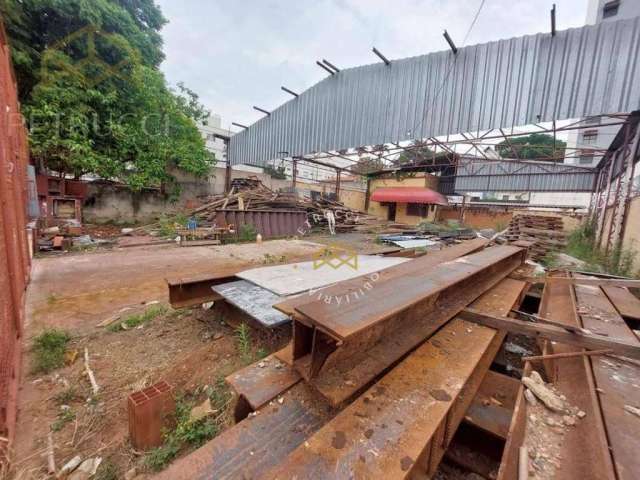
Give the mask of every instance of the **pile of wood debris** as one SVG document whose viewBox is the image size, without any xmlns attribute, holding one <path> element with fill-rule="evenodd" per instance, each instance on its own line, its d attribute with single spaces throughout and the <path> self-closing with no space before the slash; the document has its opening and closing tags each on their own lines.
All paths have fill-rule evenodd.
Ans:
<svg viewBox="0 0 640 480">
<path fill-rule="evenodd" d="M 326 212 L 331 212 L 335 220 L 335 229 L 339 232 L 351 231 L 359 225 L 365 225 L 372 217 L 346 206 L 341 202 L 327 198 L 321 195 L 313 198 L 306 197 L 302 198 L 294 191 L 273 191 L 256 178 L 238 178 L 232 180 L 229 194 L 210 197 L 206 203 L 193 210 L 190 214 L 202 223 L 215 222 L 216 212 L 220 210 L 260 211 L 271 210 L 293 210 L 306 212 L 312 225 L 322 227 L 327 226 L 328 222 Z"/>
<path fill-rule="evenodd" d="M 513 217 L 509 225 L 508 230 L 505 236 L 509 241 L 526 241 L 534 243 L 529 250 L 531 258 L 537 261 L 543 258 L 551 251 L 555 251 L 562 250 L 566 245 L 566 234 L 563 230 L 563 218 L 538 215 L 519 215 Z"/>
</svg>

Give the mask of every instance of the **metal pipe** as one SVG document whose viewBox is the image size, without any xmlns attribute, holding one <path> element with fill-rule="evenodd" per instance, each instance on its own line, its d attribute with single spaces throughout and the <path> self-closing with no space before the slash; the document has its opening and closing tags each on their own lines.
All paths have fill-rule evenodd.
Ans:
<svg viewBox="0 0 640 480">
<path fill-rule="evenodd" d="M 458 50 L 453 41 L 446 30 L 444 30 L 443 36 L 449 45 L 454 55 L 457 54 Z"/>
<path fill-rule="evenodd" d="M 373 47 L 372 50 L 372 52 L 378 56 L 388 67 L 391 63 L 376 47 Z"/>
<path fill-rule="evenodd" d="M 235 122 L 231 122 L 231 124 L 240 128 L 246 129 L 250 128 L 249 127 L 242 124 L 237 123 Z"/>
<path fill-rule="evenodd" d="M 254 109 L 269 116 L 271 115 L 271 112 L 268 111 L 259 107 L 255 106 L 253 106 L 253 110 Z"/>
<path fill-rule="evenodd" d="M 283 86 L 281 86 L 281 90 L 285 91 L 285 92 L 290 94 L 294 96 L 294 97 L 298 97 L 300 95 Z"/>
<path fill-rule="evenodd" d="M 552 8 L 550 12 L 551 18 L 551 35 L 554 36 L 556 35 L 556 4 L 553 4 Z"/>
<path fill-rule="evenodd" d="M 323 59 L 322 62 L 327 66 L 332 69 L 337 73 L 341 71 L 331 63 L 325 59 Z"/>
<path fill-rule="evenodd" d="M 324 64 L 319 61 L 316 61 L 316 64 L 332 75 L 336 74 L 335 73 L 335 72 L 328 67 L 324 65 Z"/>
</svg>

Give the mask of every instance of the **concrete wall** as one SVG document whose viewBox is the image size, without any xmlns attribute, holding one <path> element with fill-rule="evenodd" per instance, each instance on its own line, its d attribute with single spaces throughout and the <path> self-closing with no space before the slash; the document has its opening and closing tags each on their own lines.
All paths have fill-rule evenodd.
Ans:
<svg viewBox="0 0 640 480">
<path fill-rule="evenodd" d="M 633 265 L 635 273 L 640 273 L 640 196 L 631 199 L 630 206 L 628 213 L 626 225 L 623 236 L 622 246 L 624 250 L 631 250 L 635 252 L 635 260 Z"/>
<path fill-rule="evenodd" d="M 173 172 L 181 188 L 181 193 L 178 199 L 172 202 L 157 189 L 146 189 L 140 192 L 134 192 L 124 186 L 107 183 L 89 183 L 87 197 L 83 207 L 83 221 L 90 223 L 114 222 L 123 224 L 152 222 L 163 214 L 169 214 L 194 208 L 202 203 L 202 200 L 210 196 L 223 194 L 225 185 L 225 168 L 214 168 L 208 177 L 199 178 L 179 172 Z M 288 189 L 292 187 L 291 179 L 284 180 L 271 178 L 260 169 L 249 167 L 240 167 L 244 170 L 233 169 L 231 173 L 232 179 L 254 176 L 260 179 L 264 185 L 273 190 Z M 341 187 L 340 199 L 349 207 L 360 211 L 364 211 L 365 192 L 346 184 Z M 324 192 L 335 192 L 335 184 L 315 183 L 296 181 L 296 189 L 299 195 L 309 197 L 311 191 Z"/>
</svg>

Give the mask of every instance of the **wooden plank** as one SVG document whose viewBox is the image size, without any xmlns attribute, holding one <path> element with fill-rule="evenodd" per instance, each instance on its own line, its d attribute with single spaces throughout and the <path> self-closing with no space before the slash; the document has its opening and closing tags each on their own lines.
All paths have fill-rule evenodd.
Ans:
<svg viewBox="0 0 640 480">
<path fill-rule="evenodd" d="M 621 480 L 628 480 L 640 478 L 640 457 L 638 453 L 640 446 L 640 419 L 624 410 L 625 405 L 640 406 L 640 367 L 631 363 L 619 361 L 608 357 L 590 357 L 610 446 L 617 474 Z M 585 328 L 603 331 L 611 337 L 640 345 L 639 341 L 600 288 L 584 285 L 577 285 L 575 289 L 580 315 Z"/>
<path fill-rule="evenodd" d="M 510 332 L 553 341 L 595 350 L 609 349 L 622 356 L 640 359 L 640 345 L 636 342 L 625 339 L 608 337 L 582 333 L 573 333 L 553 325 L 529 322 L 508 318 L 488 315 L 473 309 L 469 308 L 461 312 L 460 316 L 465 319 L 482 325 Z"/>
<path fill-rule="evenodd" d="M 640 321 L 640 300 L 628 290 L 625 288 L 617 287 L 603 286 L 602 289 L 610 301 L 615 307 L 619 314 L 624 317 Z"/>
<path fill-rule="evenodd" d="M 481 383 L 505 335 L 489 328 L 476 326 L 461 319 L 454 319 L 404 360 L 291 454 L 279 465 L 259 478 L 270 479 L 308 478 L 319 479 L 372 478 L 396 479 L 433 475 L 457 427 Z M 520 296 L 525 287 L 524 281 L 505 279 L 473 303 L 478 308 L 500 314 L 506 314 Z"/>
</svg>

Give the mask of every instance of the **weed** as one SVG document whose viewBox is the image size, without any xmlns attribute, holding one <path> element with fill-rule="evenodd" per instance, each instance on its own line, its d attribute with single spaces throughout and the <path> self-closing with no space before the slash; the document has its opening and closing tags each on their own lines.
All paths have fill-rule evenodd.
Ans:
<svg viewBox="0 0 640 480">
<path fill-rule="evenodd" d="M 117 480 L 119 476 L 118 468 L 112 461 L 108 460 L 104 460 L 100 465 L 95 475 L 95 480 Z"/>
<path fill-rule="evenodd" d="M 168 308 L 164 305 L 153 305 L 144 312 L 140 314 L 131 315 L 122 321 L 118 321 L 114 322 L 107 327 L 108 330 L 112 332 L 117 332 L 129 329 L 131 329 L 144 324 L 168 312 Z"/>
<path fill-rule="evenodd" d="M 159 235 L 163 237 L 167 237 L 174 238 L 177 234 L 178 229 L 186 226 L 188 219 L 184 214 L 180 213 L 172 216 L 163 215 L 158 219 L 159 227 Z"/>
<path fill-rule="evenodd" d="M 237 345 L 242 360 L 246 363 L 250 363 L 252 359 L 252 353 L 251 336 L 249 328 L 245 323 L 241 323 L 236 329 L 235 333 Z"/>
<path fill-rule="evenodd" d="M 258 360 L 264 359 L 268 354 L 268 352 L 263 348 L 259 348 L 256 353 L 256 356 Z"/>
<path fill-rule="evenodd" d="M 68 423 L 74 420 L 76 417 L 75 413 L 70 409 L 63 409 L 58 415 L 56 420 L 51 426 L 51 430 L 55 432 L 60 431 Z"/>
<path fill-rule="evenodd" d="M 34 356 L 33 363 L 33 373 L 47 373 L 64 365 L 64 355 L 66 350 L 66 346 L 70 338 L 69 334 L 65 331 L 54 329 L 47 329 L 36 337 L 33 342 L 33 352 Z"/>
<path fill-rule="evenodd" d="M 55 395 L 54 398 L 55 403 L 60 405 L 65 404 L 69 404 L 78 397 L 75 387 L 71 386 Z"/>
<path fill-rule="evenodd" d="M 596 223 L 591 220 L 585 222 L 570 234 L 567 241 L 566 253 L 587 263 L 585 270 L 605 273 L 622 276 L 633 276 L 632 268 L 636 254 L 635 250 L 617 248 L 608 253 L 596 245 L 595 240 Z"/>
<path fill-rule="evenodd" d="M 190 415 L 193 403 L 186 400 L 185 396 L 181 395 L 176 398 L 176 409 L 175 413 L 176 421 L 176 425 L 175 429 L 165 434 L 165 440 L 163 445 L 150 451 L 145 458 L 145 463 L 149 469 L 156 471 L 163 470 L 185 447 L 197 448 L 218 434 L 219 428 L 214 419 L 210 417 L 206 417 L 195 421 L 190 421 Z"/>
<path fill-rule="evenodd" d="M 250 224 L 245 224 L 240 226 L 239 231 L 239 240 L 246 242 L 252 242 L 256 240 L 257 232 L 254 226 Z"/>
<path fill-rule="evenodd" d="M 214 386 L 207 389 L 207 394 L 211 402 L 212 408 L 215 410 L 225 410 L 233 396 L 230 389 L 223 376 L 219 376 L 215 381 Z"/>
<path fill-rule="evenodd" d="M 286 255 L 276 256 L 278 255 L 272 255 L 268 253 L 265 253 L 263 257 L 263 264 L 268 264 L 285 263 L 287 259 Z"/>
</svg>

